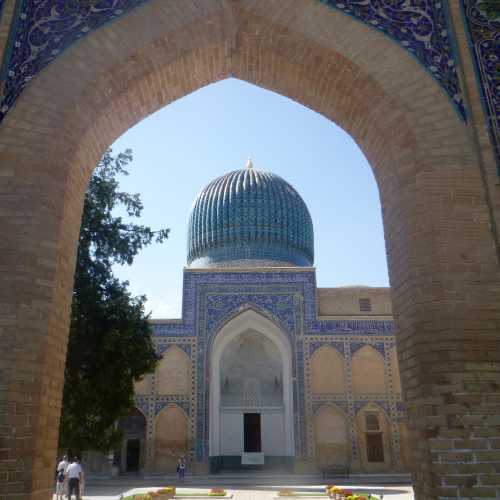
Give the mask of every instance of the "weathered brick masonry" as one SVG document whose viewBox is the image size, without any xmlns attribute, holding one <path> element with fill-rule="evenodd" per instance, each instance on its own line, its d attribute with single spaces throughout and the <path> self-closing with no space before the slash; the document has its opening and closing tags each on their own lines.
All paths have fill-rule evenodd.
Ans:
<svg viewBox="0 0 500 500">
<path fill-rule="evenodd" d="M 209 83 L 232 76 L 278 92 L 323 114 L 350 133 L 368 158 L 377 179 L 382 204 L 403 388 L 408 411 L 417 499 L 500 497 L 500 282 L 497 238 L 500 197 L 495 165 L 458 1 L 450 1 L 451 22 L 457 39 L 462 83 L 470 116 L 464 123 L 439 85 L 400 45 L 373 29 L 315 0 L 200 1 L 151 0 L 81 38 L 29 82 L 0 127 L 0 499 L 49 499 L 51 492 L 61 398 L 73 271 L 84 190 L 92 170 L 105 148 L 127 129 L 161 107 Z M 15 2 L 6 0 L 0 26 L 0 48 L 3 44 Z"/>
</svg>

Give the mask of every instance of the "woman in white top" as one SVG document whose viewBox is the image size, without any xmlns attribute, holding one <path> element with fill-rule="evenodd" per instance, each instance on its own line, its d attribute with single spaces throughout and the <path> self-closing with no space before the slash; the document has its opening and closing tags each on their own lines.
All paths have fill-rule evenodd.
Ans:
<svg viewBox="0 0 500 500">
<path fill-rule="evenodd" d="M 68 457 L 64 455 L 58 465 L 56 471 L 56 500 L 62 500 L 63 498 L 65 483 L 65 476 L 66 470 L 69 464 Z"/>
</svg>

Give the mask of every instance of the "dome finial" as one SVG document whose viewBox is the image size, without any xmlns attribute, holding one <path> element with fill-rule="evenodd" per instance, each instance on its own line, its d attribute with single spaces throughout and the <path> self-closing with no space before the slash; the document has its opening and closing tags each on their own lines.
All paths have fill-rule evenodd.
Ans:
<svg viewBox="0 0 500 500">
<path fill-rule="evenodd" d="M 247 165 L 246 163 L 246 168 L 251 169 L 254 167 L 253 163 L 250 156 L 249 158 L 248 156 Z"/>
</svg>

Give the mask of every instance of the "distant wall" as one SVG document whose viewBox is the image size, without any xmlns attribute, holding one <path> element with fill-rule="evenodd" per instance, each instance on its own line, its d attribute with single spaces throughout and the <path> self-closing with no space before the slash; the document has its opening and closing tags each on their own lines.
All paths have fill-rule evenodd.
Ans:
<svg viewBox="0 0 500 500">
<path fill-rule="evenodd" d="M 323 316 L 392 316 L 392 305 L 389 288 L 375 287 L 344 287 L 340 288 L 317 288 L 318 315 Z M 367 304 L 366 299 L 369 300 L 370 310 L 363 310 Z"/>
</svg>

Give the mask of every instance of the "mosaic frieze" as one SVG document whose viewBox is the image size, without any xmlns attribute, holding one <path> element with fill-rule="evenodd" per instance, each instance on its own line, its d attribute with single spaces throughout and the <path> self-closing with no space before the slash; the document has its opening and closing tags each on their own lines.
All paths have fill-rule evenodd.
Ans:
<svg viewBox="0 0 500 500">
<path fill-rule="evenodd" d="M 464 121 L 466 120 L 466 113 L 456 67 L 456 59 L 453 47 L 452 34 L 448 24 L 445 1 L 427 0 L 412 1 L 370 0 L 320 0 L 323 4 L 341 11 L 365 23 L 386 35 L 397 42 L 420 62 L 423 66 L 439 83 Z"/>
<path fill-rule="evenodd" d="M 498 167 L 500 173 L 500 2 L 496 0 L 462 0 L 462 5 L 469 36 L 469 40 L 482 95 L 483 105 L 487 118 L 489 131 L 493 144 Z"/>
<path fill-rule="evenodd" d="M 0 110 L 0 121 L 4 117 L 30 80 L 69 46 L 93 30 L 146 2 L 146 0 L 89 0 L 74 2 L 63 0 L 19 0 L 15 29 L 9 43 L 9 58 L 3 76 L 4 88 Z M 323 4 L 341 11 L 372 27 L 388 36 L 416 58 L 433 76 L 445 91 L 464 120 L 466 115 L 458 79 L 450 32 L 443 2 L 432 0 L 409 1 L 349 0 L 320 0 Z"/>
<path fill-rule="evenodd" d="M 306 322 L 306 328 L 307 334 L 313 335 L 322 334 L 352 334 L 375 335 L 382 335 L 393 336 L 395 332 L 394 320 L 314 320 Z"/>
<path fill-rule="evenodd" d="M 177 337 L 192 336 L 194 333 L 192 328 L 185 325 L 171 324 L 167 323 L 163 324 L 159 323 L 152 325 L 153 333 L 156 336 Z"/>
</svg>

